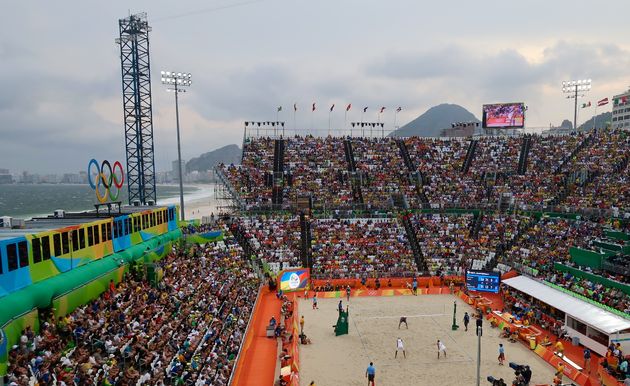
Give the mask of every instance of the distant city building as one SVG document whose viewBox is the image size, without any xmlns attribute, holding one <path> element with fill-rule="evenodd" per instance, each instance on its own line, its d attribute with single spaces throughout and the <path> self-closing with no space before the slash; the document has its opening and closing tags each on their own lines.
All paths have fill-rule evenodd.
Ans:
<svg viewBox="0 0 630 386">
<path fill-rule="evenodd" d="M 0 184 L 9 184 L 13 183 L 13 178 L 8 169 L 0 169 Z"/>
<path fill-rule="evenodd" d="M 172 179 L 175 181 L 179 181 L 179 172 L 178 161 L 172 161 Z M 186 161 L 182 159 L 182 169 L 183 173 L 186 173 Z"/>
<path fill-rule="evenodd" d="M 61 179 L 61 183 L 72 184 L 79 184 L 81 183 L 81 179 L 79 174 L 71 173 L 65 173 Z"/>
<path fill-rule="evenodd" d="M 630 87 L 626 92 L 618 95 L 615 95 L 612 99 L 613 107 L 612 111 L 611 128 L 615 129 L 618 128 L 622 128 L 630 131 Z"/>
<path fill-rule="evenodd" d="M 88 182 L 88 176 L 86 171 L 79 171 L 79 183 L 83 184 L 87 184 Z"/>
</svg>

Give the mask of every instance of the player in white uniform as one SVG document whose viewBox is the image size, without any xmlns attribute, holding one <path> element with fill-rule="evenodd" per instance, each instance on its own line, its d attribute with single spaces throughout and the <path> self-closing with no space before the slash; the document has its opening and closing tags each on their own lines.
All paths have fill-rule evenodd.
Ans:
<svg viewBox="0 0 630 386">
<path fill-rule="evenodd" d="M 397 339 L 397 348 L 395 354 L 395 358 L 397 358 L 397 355 L 398 351 L 402 351 L 405 359 L 406 357 L 406 352 L 405 352 L 403 340 L 399 337 Z"/>
<path fill-rule="evenodd" d="M 438 338 L 437 342 L 438 354 L 438 360 L 440 357 L 440 353 L 443 353 L 445 358 L 446 358 L 446 347 Z"/>
</svg>

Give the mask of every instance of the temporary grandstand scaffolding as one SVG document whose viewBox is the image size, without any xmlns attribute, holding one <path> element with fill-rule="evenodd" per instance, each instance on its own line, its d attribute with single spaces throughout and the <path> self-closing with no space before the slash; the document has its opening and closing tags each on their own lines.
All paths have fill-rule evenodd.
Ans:
<svg viewBox="0 0 630 386">
<path fill-rule="evenodd" d="M 230 183 L 228 179 L 223 172 L 221 168 L 215 166 L 214 171 L 218 182 L 215 186 L 214 191 L 214 198 L 221 204 L 216 207 L 220 210 L 218 211 L 233 213 L 245 209 L 245 205 L 242 199 Z"/>
</svg>

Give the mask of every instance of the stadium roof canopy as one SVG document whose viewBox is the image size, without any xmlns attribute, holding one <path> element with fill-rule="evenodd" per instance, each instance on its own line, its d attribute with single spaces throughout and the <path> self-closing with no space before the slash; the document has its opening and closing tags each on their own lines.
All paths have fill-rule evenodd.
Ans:
<svg viewBox="0 0 630 386">
<path fill-rule="evenodd" d="M 573 318 L 581 321 L 609 335 L 623 330 L 630 329 L 630 321 L 594 305 L 564 293 L 540 282 L 522 275 L 509 279 L 503 280 L 503 283 L 517 290 L 525 293 L 569 315 Z"/>
</svg>

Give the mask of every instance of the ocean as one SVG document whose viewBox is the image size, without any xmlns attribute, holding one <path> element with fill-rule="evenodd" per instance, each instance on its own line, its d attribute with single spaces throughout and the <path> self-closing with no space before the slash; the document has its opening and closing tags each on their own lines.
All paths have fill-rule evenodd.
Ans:
<svg viewBox="0 0 630 386">
<path fill-rule="evenodd" d="M 30 185 L 13 184 L 9 185 L 0 185 L 0 216 L 8 216 L 27 219 L 35 216 L 52 214 L 55 209 L 62 209 L 69 211 L 78 211 L 94 209 L 94 205 L 97 201 L 94 191 L 86 184 L 34 184 Z M 179 187 L 175 185 L 157 185 L 157 198 L 159 204 L 166 204 L 179 203 Z M 186 201 L 206 196 L 212 196 L 212 185 L 202 187 L 194 186 L 184 186 L 184 195 Z M 124 187 L 119 199 L 123 204 L 127 203 L 127 192 Z"/>
</svg>

